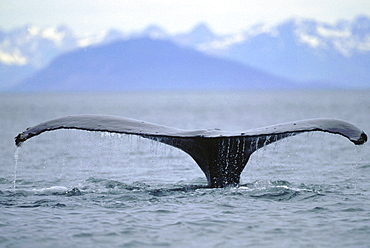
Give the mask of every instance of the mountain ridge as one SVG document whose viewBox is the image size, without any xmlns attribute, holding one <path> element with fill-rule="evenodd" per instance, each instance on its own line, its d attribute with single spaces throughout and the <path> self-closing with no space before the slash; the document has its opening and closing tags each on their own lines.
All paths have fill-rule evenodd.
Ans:
<svg viewBox="0 0 370 248">
<path fill-rule="evenodd" d="M 238 63 L 207 55 L 189 48 L 181 47 L 170 41 L 158 40 L 147 38 L 137 38 L 124 41 L 117 41 L 105 45 L 93 46 L 64 54 L 53 60 L 49 66 L 40 71 L 30 78 L 22 82 L 15 90 L 20 91 L 105 91 L 138 90 L 145 89 L 154 90 L 177 89 L 181 90 L 188 89 L 253 89 L 295 87 L 292 81 L 277 77 Z"/>
<path fill-rule="evenodd" d="M 273 30 L 266 32 L 262 32 L 243 42 L 234 42 L 226 47 L 214 48 L 203 44 L 203 51 L 212 54 L 221 54 L 220 56 L 246 64 L 299 82 L 318 81 L 335 83 L 339 86 L 366 87 L 370 87 L 370 74 L 367 69 L 370 65 L 370 19 L 366 18 L 359 18 L 358 22 L 366 23 L 360 28 L 354 24 L 344 23 L 331 26 L 310 21 L 300 22 L 293 20 L 286 21 Z M 358 32 L 355 36 L 351 34 Z"/>
<path fill-rule="evenodd" d="M 104 33 L 92 36 L 79 38 L 67 26 L 40 28 L 30 25 L 6 32 L 0 30 L 0 91 L 18 84 L 33 75 L 39 70 L 46 67 L 56 57 L 74 50 L 91 46 L 102 45 L 121 40 L 128 40 L 149 37 L 153 39 L 168 40 L 181 46 L 190 48 L 212 56 L 216 56 L 229 61 L 235 61 L 248 67 L 297 82 L 303 87 L 316 87 L 321 85 L 310 82 L 321 82 L 330 87 L 355 88 L 370 88 L 370 74 L 367 69 L 370 65 L 370 19 L 365 16 L 359 16 L 352 21 L 342 20 L 333 24 L 329 24 L 307 19 L 291 19 L 272 27 L 257 25 L 239 33 L 228 35 L 217 35 L 205 24 L 200 23 L 188 32 L 177 34 L 169 34 L 164 30 L 157 26 L 152 25 L 139 32 L 125 34 L 117 30 L 108 30 Z"/>
</svg>

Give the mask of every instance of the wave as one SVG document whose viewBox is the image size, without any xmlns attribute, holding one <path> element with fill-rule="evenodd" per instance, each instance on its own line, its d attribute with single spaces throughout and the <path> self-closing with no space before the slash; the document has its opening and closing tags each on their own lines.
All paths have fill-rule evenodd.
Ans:
<svg viewBox="0 0 370 248">
<path fill-rule="evenodd" d="M 119 181 L 100 178 L 89 178 L 82 184 L 77 187 L 55 186 L 30 189 L 12 189 L 0 191 L 0 206 L 9 207 L 34 208 L 37 207 L 64 207 L 68 205 L 84 204 L 88 205 L 92 203 L 101 202 L 105 207 L 114 208 L 126 207 L 126 203 L 136 203 L 140 204 L 144 202 L 159 201 L 168 201 L 172 199 L 193 199 L 206 197 L 217 198 L 224 198 L 229 196 L 272 201 L 315 201 L 318 197 L 322 197 L 331 193 L 338 194 L 341 190 L 333 191 L 329 186 L 323 185 L 313 185 L 307 186 L 303 184 L 298 185 L 284 180 L 268 181 L 257 181 L 241 185 L 236 187 L 216 188 L 210 188 L 204 185 L 194 184 L 156 185 L 150 185 L 140 182 L 135 182 L 128 184 Z"/>
</svg>

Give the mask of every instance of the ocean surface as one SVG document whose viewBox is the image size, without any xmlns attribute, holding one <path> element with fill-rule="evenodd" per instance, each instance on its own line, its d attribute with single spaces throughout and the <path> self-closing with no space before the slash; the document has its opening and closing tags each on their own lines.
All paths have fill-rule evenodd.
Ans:
<svg viewBox="0 0 370 248">
<path fill-rule="evenodd" d="M 193 160 L 184 152 L 159 143 L 134 136 L 72 130 L 61 130 L 44 133 L 27 141 L 19 149 L 14 146 L 14 137 L 26 128 L 60 116 L 80 114 L 102 114 L 123 116 L 183 129 L 201 129 L 216 128 L 240 131 L 290 121 L 312 118 L 336 118 L 349 121 L 370 134 L 370 91 L 284 91 L 257 92 L 181 92 L 82 94 L 0 94 L 0 247 L 337 247 L 370 247 L 370 144 L 356 146 L 342 136 L 319 132 L 302 134 L 272 144 L 254 153 L 242 175 L 241 186 L 218 189 L 207 188 L 205 176 Z"/>
</svg>

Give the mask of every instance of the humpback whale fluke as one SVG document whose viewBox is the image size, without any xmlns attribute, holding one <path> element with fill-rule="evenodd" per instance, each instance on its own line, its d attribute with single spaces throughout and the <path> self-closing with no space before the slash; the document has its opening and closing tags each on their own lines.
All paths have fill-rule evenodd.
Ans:
<svg viewBox="0 0 370 248">
<path fill-rule="evenodd" d="M 63 117 L 48 121 L 29 128 L 15 137 L 15 142 L 18 147 L 25 141 L 46 131 L 50 131 L 60 129 L 76 129 L 137 135 L 149 139 L 164 143 L 173 146 L 182 150 L 190 155 L 200 167 L 206 176 L 209 187 L 224 187 L 228 185 L 237 185 L 240 180 L 240 176 L 252 153 L 264 146 L 290 136 L 305 132 L 319 131 L 342 135 L 347 138 L 356 145 L 361 145 L 367 141 L 367 135 L 362 131 L 353 125 L 344 121 L 333 119 L 314 119 L 304 120 L 280 124 L 256 129 L 240 132 L 221 131 L 216 129 L 210 130 L 195 130 L 191 131 L 173 128 L 137 120 L 122 117 L 98 115 L 78 115 Z"/>
</svg>

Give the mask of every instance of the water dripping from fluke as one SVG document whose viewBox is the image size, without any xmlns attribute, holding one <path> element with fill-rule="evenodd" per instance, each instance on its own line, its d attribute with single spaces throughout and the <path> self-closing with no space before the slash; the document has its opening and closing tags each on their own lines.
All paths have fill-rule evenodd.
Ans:
<svg viewBox="0 0 370 248">
<path fill-rule="evenodd" d="M 17 146 L 14 155 L 14 169 L 13 186 L 13 190 L 16 190 L 16 186 L 17 176 L 18 165 L 19 155 L 21 148 L 20 146 Z"/>
</svg>

